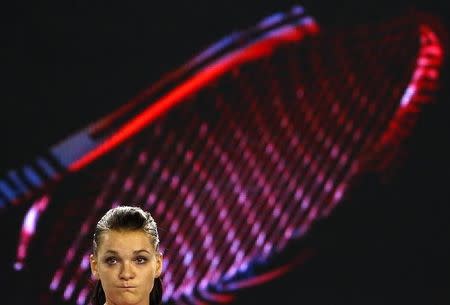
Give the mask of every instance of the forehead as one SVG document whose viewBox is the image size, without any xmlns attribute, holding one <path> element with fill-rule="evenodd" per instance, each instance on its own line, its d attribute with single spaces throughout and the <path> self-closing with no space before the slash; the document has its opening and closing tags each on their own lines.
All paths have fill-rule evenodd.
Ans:
<svg viewBox="0 0 450 305">
<path fill-rule="evenodd" d="M 109 231 L 103 232 L 100 238 L 99 252 L 103 252 L 111 250 L 124 253 L 136 251 L 140 250 L 144 250 L 153 251 L 153 247 L 151 243 L 151 237 L 146 233 L 142 231 L 123 231 L 111 230 Z"/>
</svg>

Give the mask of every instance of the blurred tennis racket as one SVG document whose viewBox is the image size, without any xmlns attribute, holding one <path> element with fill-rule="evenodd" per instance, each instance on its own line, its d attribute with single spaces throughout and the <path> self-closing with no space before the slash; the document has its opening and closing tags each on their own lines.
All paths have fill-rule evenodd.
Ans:
<svg viewBox="0 0 450 305">
<path fill-rule="evenodd" d="M 164 279 L 165 287 L 164 302 L 182 304 L 227 303 L 232 301 L 236 291 L 259 284 L 279 276 L 312 255 L 311 249 L 302 249 L 292 257 L 275 260 L 291 242 L 302 238 L 316 220 L 327 216 L 344 197 L 352 180 L 369 167 L 382 173 L 395 163 L 423 105 L 431 102 L 438 88 L 439 74 L 444 56 L 441 27 L 433 18 L 418 14 L 407 15 L 382 23 L 363 26 L 321 29 L 299 6 L 290 11 L 266 18 L 251 29 L 224 38 L 138 96 L 116 112 L 52 147 L 47 155 L 38 157 L 36 162 L 8 174 L 1 182 L 3 217 L 15 206 L 27 205 L 16 256 L 15 268 L 39 274 L 40 280 L 35 292 L 49 303 L 64 300 L 79 304 L 87 304 L 90 276 L 88 260 L 94 223 L 104 211 L 117 204 L 137 204 L 151 211 L 159 222 L 165 254 Z"/>
</svg>

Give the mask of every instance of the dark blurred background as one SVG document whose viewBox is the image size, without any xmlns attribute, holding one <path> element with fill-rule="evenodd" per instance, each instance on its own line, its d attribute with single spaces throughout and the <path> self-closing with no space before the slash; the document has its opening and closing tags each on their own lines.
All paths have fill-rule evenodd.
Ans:
<svg viewBox="0 0 450 305">
<path fill-rule="evenodd" d="M 186 61 L 210 44 L 234 31 L 244 29 L 274 12 L 288 10 L 293 4 L 302 5 L 323 26 L 367 23 L 415 8 L 431 12 L 445 18 L 448 13 L 441 1 L 310 1 L 252 1 L 227 1 L 162 2 L 136 1 L 124 3 L 89 3 L 73 1 L 53 2 L 16 1 L 5 4 L 2 10 L 3 31 L 2 66 L 1 71 L 2 77 L 0 129 L 3 147 L 0 162 L 0 171 L 16 167 L 65 137 L 116 109 L 162 76 Z"/>
<path fill-rule="evenodd" d="M 144 1 L 88 3 L 75 1 L 47 2 L 15 1 L 2 6 L 3 27 L 1 59 L 2 89 L 0 116 L 1 147 L 0 172 L 16 167 L 83 127 L 116 109 L 162 76 L 180 65 L 209 45 L 233 31 L 244 29 L 273 12 L 286 10 L 295 4 L 301 5 L 324 27 L 360 24 L 378 20 L 413 9 L 435 14 L 449 29 L 450 15 L 443 1 L 282 1 L 269 2 L 255 1 L 222 1 L 166 2 Z M 238 300 L 243 304 L 446 304 L 450 303 L 450 233 L 449 148 L 450 144 L 448 62 L 443 77 L 443 86 L 436 103 L 425 109 L 411 138 L 408 153 L 394 178 L 387 183 L 370 174 L 361 181 L 349 202 L 340 206 L 325 225 L 320 223 L 304 243 L 323 250 L 310 263 L 275 281 L 242 293 Z"/>
</svg>

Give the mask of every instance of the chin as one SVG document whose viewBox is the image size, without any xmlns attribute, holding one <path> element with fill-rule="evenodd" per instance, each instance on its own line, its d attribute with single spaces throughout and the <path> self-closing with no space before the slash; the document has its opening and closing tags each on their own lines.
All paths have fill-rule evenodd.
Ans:
<svg viewBox="0 0 450 305">
<path fill-rule="evenodd" d="M 121 295 L 116 298 L 115 304 L 126 305 L 133 305 L 138 303 L 143 299 L 135 295 Z"/>
</svg>

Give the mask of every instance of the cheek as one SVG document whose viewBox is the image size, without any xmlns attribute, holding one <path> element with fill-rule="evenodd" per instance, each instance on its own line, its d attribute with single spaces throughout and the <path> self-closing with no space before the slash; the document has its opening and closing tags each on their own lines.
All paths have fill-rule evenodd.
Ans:
<svg viewBox="0 0 450 305">
<path fill-rule="evenodd" d="M 110 268 L 106 269 L 107 268 L 99 268 L 98 271 L 98 279 L 102 282 L 102 286 L 110 286 L 117 276 L 116 273 L 117 273 L 114 269 Z"/>
<path fill-rule="evenodd" d="M 154 285 L 155 277 L 157 276 L 156 271 L 157 273 L 157 270 L 154 265 L 153 267 L 148 269 L 144 272 L 143 271 L 141 279 L 144 285 L 142 286 L 145 286 L 147 291 L 150 292 L 152 289 Z"/>
</svg>

